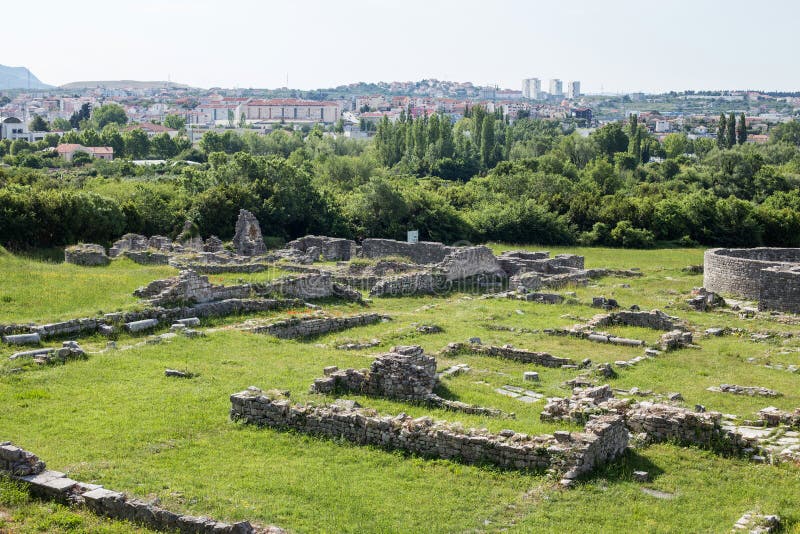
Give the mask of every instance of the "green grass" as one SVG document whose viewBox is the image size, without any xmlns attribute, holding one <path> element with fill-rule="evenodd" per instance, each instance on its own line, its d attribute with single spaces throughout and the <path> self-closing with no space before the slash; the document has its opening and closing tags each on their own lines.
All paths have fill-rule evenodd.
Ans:
<svg viewBox="0 0 800 534">
<path fill-rule="evenodd" d="M 436 297 L 375 299 L 369 309 L 392 316 L 392 321 L 303 341 L 284 341 L 242 332 L 233 326 L 245 318 L 234 317 L 205 323 L 218 329 L 207 336 L 90 355 L 89 359 L 44 367 L 4 359 L 13 350 L 0 346 L 0 436 L 39 454 L 53 469 L 143 498 L 157 496 L 166 507 L 225 520 L 247 519 L 300 532 L 451 532 L 512 530 L 522 532 L 727 532 L 742 513 L 754 508 L 784 516 L 790 532 L 797 532 L 800 520 L 794 500 L 800 489 L 797 467 L 757 465 L 667 444 L 636 451 L 568 492 L 559 489 L 544 475 L 426 460 L 374 448 L 236 424 L 228 421 L 229 395 L 250 386 L 290 389 L 295 400 L 325 400 L 306 391 L 325 366 L 368 368 L 374 354 L 398 344 L 420 344 L 430 353 L 477 335 L 487 344 L 504 344 L 597 362 L 625 360 L 641 355 L 641 349 L 599 344 L 579 339 L 492 329 L 498 325 L 537 330 L 581 323 L 599 312 L 586 304 L 597 294 L 618 299 L 622 305 L 658 308 L 687 320 L 700 331 L 712 325 L 758 330 L 792 331 L 792 326 L 720 312 L 691 312 L 684 302 L 693 287 L 702 285 L 702 276 L 681 273 L 683 266 L 702 262 L 702 250 L 550 249 L 552 253 L 573 252 L 586 255 L 587 266 L 642 269 L 642 278 L 606 278 L 573 290 L 578 303 L 549 305 L 455 294 Z M 800 364 L 800 341 L 793 338 L 754 343 L 746 335 L 697 339 L 700 348 L 671 352 L 620 371 L 612 387 L 650 389 L 658 393 L 681 392 L 687 405 L 704 404 L 707 408 L 750 418 L 767 404 L 789 409 L 800 406 L 800 375 L 764 368 L 762 363 Z M 427 415 L 497 431 L 506 428 L 537 434 L 570 427 L 538 420 L 544 401 L 530 405 L 496 394 L 493 389 L 507 384 L 524 386 L 551 397 L 570 394 L 561 384 L 577 374 L 575 370 L 548 369 L 485 356 L 463 354 L 437 358 L 440 370 L 463 361 L 472 372 L 443 381 L 438 392 L 446 397 L 517 413 L 514 420 L 469 416 L 400 402 L 350 395 L 363 405 L 391 414 Z M 27 306 L 12 312 L 1 306 L 3 320 L 54 319 L 137 305 L 129 291 L 155 278 L 171 274 L 170 268 L 149 269 L 126 262 L 97 270 L 7 256 L 0 257 L 3 283 L 15 275 L 14 292 L 26 296 Z M 705 388 L 725 382 L 770 387 L 785 394 L 773 400 L 709 393 Z M 647 486 L 677 495 L 670 501 L 644 494 L 629 474 L 636 467 L 658 474 Z M 661 333 L 645 329 L 619 327 L 611 332 L 654 342 Z M 380 338 L 381 346 L 358 351 L 339 351 L 337 344 Z M 355 313 L 365 310 L 360 305 L 328 302 L 322 306 L 331 313 Z M 270 274 L 212 276 L 212 281 L 269 280 Z M 162 373 L 169 366 L 198 374 L 191 380 L 168 379 Z M 51 298 L 39 278 L 60 281 L 58 303 Z M 440 325 L 445 332 L 425 336 L 415 332 L 417 323 Z M 88 350 L 102 349 L 106 340 L 96 336 L 81 341 Z M 542 380 L 536 385 L 521 380 L 524 370 L 537 370 Z M 11 514 L 37 515 L 25 505 L 6 505 Z M 142 336 L 122 335 L 119 347 L 142 341 Z M 286 316 L 285 312 L 258 314 L 262 321 Z M 101 273 L 112 273 L 120 282 L 107 284 Z M 14 271 L 21 266 L 33 274 L 21 279 Z"/>
<path fill-rule="evenodd" d="M 178 271 L 168 266 L 140 266 L 126 259 L 116 260 L 107 266 L 89 268 L 63 263 L 53 263 L 15 256 L 0 249 L 0 322 L 41 322 L 80 317 L 94 316 L 98 314 L 133 308 L 138 305 L 138 300 L 131 294 L 134 289 L 156 279 L 175 275 Z"/>
<path fill-rule="evenodd" d="M 20 533 L 58 533 L 87 534 L 93 533 L 114 534 L 147 533 L 151 531 L 126 522 L 99 517 L 86 510 L 70 508 L 60 504 L 37 500 L 30 497 L 24 485 L 0 476 L 0 532 L 5 534 Z"/>
</svg>

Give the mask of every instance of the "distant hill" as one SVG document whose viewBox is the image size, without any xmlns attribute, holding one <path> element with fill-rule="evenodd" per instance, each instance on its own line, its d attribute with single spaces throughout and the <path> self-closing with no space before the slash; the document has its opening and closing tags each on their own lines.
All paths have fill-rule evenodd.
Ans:
<svg viewBox="0 0 800 534">
<path fill-rule="evenodd" d="M 189 86 L 173 82 L 163 81 L 147 81 L 125 80 L 108 80 L 104 81 L 83 81 L 73 82 L 60 86 L 61 89 L 70 90 L 90 89 L 95 88 L 118 89 L 150 89 L 159 88 L 182 89 L 189 88 Z"/>
<path fill-rule="evenodd" d="M 42 82 L 25 67 L 11 67 L 0 64 L 0 90 L 17 89 L 48 89 L 53 87 Z"/>
</svg>

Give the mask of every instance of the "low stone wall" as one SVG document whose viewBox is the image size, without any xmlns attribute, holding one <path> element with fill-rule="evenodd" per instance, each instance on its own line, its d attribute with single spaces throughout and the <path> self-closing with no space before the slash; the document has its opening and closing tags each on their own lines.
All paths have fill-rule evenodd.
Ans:
<svg viewBox="0 0 800 534">
<path fill-rule="evenodd" d="M 460 430 L 444 421 L 435 421 L 426 417 L 414 419 L 404 414 L 396 416 L 380 416 L 373 410 L 340 406 L 293 405 L 287 398 L 266 395 L 255 387 L 231 396 L 231 418 L 253 424 L 346 440 L 363 445 L 373 445 L 388 449 L 402 450 L 425 457 L 449 459 L 469 464 L 489 463 L 506 469 L 552 470 L 569 478 L 574 478 L 618 457 L 627 447 L 628 435 L 621 418 L 612 416 L 601 417 L 588 424 L 584 433 L 532 436 L 507 430 L 495 435 L 478 429 Z"/>
<path fill-rule="evenodd" d="M 420 346 L 410 346 L 406 347 L 394 347 L 387 353 L 378 355 L 366 373 L 359 372 L 352 369 L 330 373 L 326 377 L 315 380 L 311 391 L 322 393 L 331 393 L 335 391 L 348 391 L 401 400 L 421 401 L 431 394 L 437 382 L 436 373 L 436 361 L 434 357 L 425 354 Z"/>
<path fill-rule="evenodd" d="M 758 411 L 759 418 L 763 421 L 765 425 L 771 427 L 783 424 L 791 427 L 800 428 L 800 408 L 796 408 L 793 412 L 782 411 L 775 407 L 768 407 Z"/>
<path fill-rule="evenodd" d="M 153 530 L 194 534 L 280 534 L 286 532 L 278 527 L 262 527 L 256 528 L 246 521 L 230 524 L 203 517 L 182 515 L 142 501 L 130 498 L 122 493 L 106 489 L 99 485 L 80 482 L 67 477 L 64 473 L 46 470 L 45 464 L 34 454 L 14 446 L 9 442 L 5 442 L 0 445 L 0 470 L 16 480 L 27 484 L 30 492 L 37 497 L 55 500 L 64 504 L 82 505 L 98 515 L 132 522 Z"/>
<path fill-rule="evenodd" d="M 110 264 L 110 259 L 107 255 L 105 249 L 102 245 L 88 243 L 66 247 L 64 252 L 65 258 L 65 262 L 82 266 L 103 266 Z"/>
<path fill-rule="evenodd" d="M 686 445 L 693 445 L 719 452 L 737 454 L 746 448 L 758 448 L 757 438 L 748 439 L 721 426 L 722 414 L 718 412 L 695 412 L 681 407 L 643 402 L 634 406 L 626 415 L 626 424 L 631 433 L 645 433 L 649 442 L 674 442 Z"/>
<path fill-rule="evenodd" d="M 591 328 L 619 325 L 648 328 L 657 330 L 668 331 L 679 329 L 685 329 L 685 324 L 676 317 L 670 316 L 658 310 L 650 311 L 621 311 L 597 315 L 590 320 L 586 325 Z"/>
<path fill-rule="evenodd" d="M 303 307 L 307 304 L 302 299 L 273 299 L 255 298 L 253 299 L 233 299 L 197 304 L 192 306 L 164 308 L 154 307 L 139 311 L 110 313 L 97 318 L 81 318 L 42 325 L 31 324 L 25 325 L 0 325 L 0 332 L 10 332 L 2 335 L 6 337 L 12 333 L 21 334 L 36 334 L 42 339 L 58 337 L 74 337 L 93 334 L 105 327 L 148 319 L 157 319 L 160 326 L 172 324 L 175 320 L 193 317 L 225 317 L 225 316 Z"/>
<path fill-rule="evenodd" d="M 388 239 L 365 239 L 362 243 L 362 256 L 366 258 L 379 258 L 387 256 L 400 256 L 409 258 L 413 262 L 419 264 L 434 264 L 443 261 L 448 254 L 456 248 L 450 247 L 438 242 L 424 242 L 410 243 Z"/>
<path fill-rule="evenodd" d="M 342 317 L 324 317 L 320 318 L 310 317 L 289 319 L 263 326 L 255 327 L 249 330 L 254 333 L 265 333 L 283 339 L 291 339 L 315 336 L 361 326 L 372 325 L 382 320 L 386 317 L 376 313 L 368 313 Z"/>
<path fill-rule="evenodd" d="M 529 351 L 508 346 L 501 347 L 466 343 L 450 343 L 441 353 L 450 355 L 461 353 L 466 353 L 503 358 L 525 363 L 529 363 L 546 367 L 559 368 L 564 365 L 575 365 L 574 361 L 568 358 L 557 357 L 545 352 L 537 352 Z"/>
<path fill-rule="evenodd" d="M 279 278 L 269 283 L 241 284 L 228 286 L 211 284 L 208 278 L 190 270 L 182 270 L 179 276 L 155 281 L 134 291 L 135 296 L 148 299 L 151 305 L 163 305 L 212 302 L 221 300 L 250 298 L 254 296 L 279 295 L 285 298 L 293 298 L 314 299 L 332 297 L 342 298 L 353 301 L 362 301 L 361 293 L 341 284 L 334 282 L 331 274 L 327 272 L 317 274 L 311 273 L 299 276 L 292 276 Z"/>
</svg>

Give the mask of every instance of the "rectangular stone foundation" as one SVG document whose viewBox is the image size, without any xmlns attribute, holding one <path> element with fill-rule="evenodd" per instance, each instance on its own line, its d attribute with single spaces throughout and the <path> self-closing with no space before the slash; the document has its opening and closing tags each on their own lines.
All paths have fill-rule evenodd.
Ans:
<svg viewBox="0 0 800 534">
<path fill-rule="evenodd" d="M 252 424 L 347 440 L 362 445 L 373 445 L 388 449 L 400 450 L 430 458 L 449 459 L 469 464 L 490 464 L 509 469 L 551 470 L 568 478 L 574 478 L 616 458 L 624 452 L 628 443 L 628 434 L 621 416 L 601 416 L 587 424 L 584 433 L 532 436 L 507 430 L 494 434 L 473 429 L 465 431 L 459 430 L 443 421 L 435 421 L 426 417 L 415 419 L 403 414 L 396 416 L 380 416 L 373 410 L 334 405 L 294 405 L 286 398 L 272 398 L 255 387 L 231 396 L 231 418 Z"/>
</svg>

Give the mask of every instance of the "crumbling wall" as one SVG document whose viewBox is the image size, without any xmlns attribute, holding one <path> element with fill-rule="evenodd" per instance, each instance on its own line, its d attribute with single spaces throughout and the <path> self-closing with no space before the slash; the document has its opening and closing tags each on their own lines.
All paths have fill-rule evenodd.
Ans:
<svg viewBox="0 0 800 534">
<path fill-rule="evenodd" d="M 87 243 L 66 247 L 64 252 L 65 262 L 83 266 L 99 266 L 108 265 L 110 261 L 103 246 L 97 244 Z"/>
<path fill-rule="evenodd" d="M 250 212 L 244 209 L 240 209 L 235 228 L 235 234 L 233 240 L 233 245 L 237 254 L 244 256 L 251 256 L 266 254 L 266 247 L 262 235 L 259 222 L 255 216 Z"/>
<path fill-rule="evenodd" d="M 583 433 L 531 436 L 509 430 L 496 434 L 474 429 L 464 431 L 443 421 L 434 421 L 426 417 L 415 419 L 403 414 L 394 417 L 380 416 L 373 410 L 340 406 L 293 405 L 288 399 L 266 395 L 256 387 L 231 395 L 231 418 L 253 424 L 348 440 L 355 443 L 405 451 L 425 457 L 449 459 L 469 464 L 487 463 L 510 469 L 551 470 L 574 478 L 620 456 L 628 445 L 628 435 L 621 418 L 612 416 L 602 417 L 588 425 Z"/>
<path fill-rule="evenodd" d="M 52 499 L 65 504 L 83 505 L 94 513 L 99 515 L 132 522 L 154 530 L 192 534 L 253 534 L 257 531 L 249 522 L 244 521 L 232 524 L 216 521 L 212 519 L 179 514 L 145 502 L 128 497 L 122 493 L 106 489 L 101 486 L 82 482 L 71 479 L 61 472 L 46 470 L 45 463 L 32 453 L 15 446 L 8 442 L 2 442 L 0 446 L 0 470 L 14 479 L 27 484 L 31 493 L 41 498 Z M 286 532 L 277 527 L 265 527 L 258 530 L 266 534 L 278 534 Z"/>
<path fill-rule="evenodd" d="M 461 280 L 471 277 L 481 275 L 487 275 L 505 278 L 505 273 L 491 250 L 485 246 L 475 246 L 473 247 L 458 247 L 451 251 L 437 266 L 439 270 L 443 273 L 447 281 Z"/>
<path fill-rule="evenodd" d="M 495 346 L 465 343 L 451 343 L 441 352 L 445 354 L 469 353 L 488 356 L 497 357 L 554 368 L 559 368 L 563 365 L 574 365 L 574 361 L 568 358 L 557 357 L 545 352 L 537 352 L 520 349 L 509 346 Z"/>
<path fill-rule="evenodd" d="M 454 247 L 450 247 L 438 242 L 424 242 L 410 243 L 388 239 L 377 239 L 371 238 L 363 240 L 362 245 L 362 255 L 366 258 L 378 258 L 388 256 L 400 256 L 410 258 L 412 262 L 419 264 L 433 264 L 442 262 L 449 253 L 454 250 Z"/>
<path fill-rule="evenodd" d="M 308 252 L 311 248 L 317 249 L 325 261 L 349 261 L 356 256 L 357 247 L 355 242 L 348 239 L 309 235 L 289 242 L 286 246 L 300 251 L 304 253 Z"/>
<path fill-rule="evenodd" d="M 439 274 L 435 274 L 431 272 L 412 272 L 384 278 L 378 280 L 370 290 L 370 297 L 393 297 L 415 295 L 433 294 L 437 292 L 446 290 L 448 286 L 443 276 Z"/>
<path fill-rule="evenodd" d="M 407 401 L 423 401 L 431 394 L 437 382 L 436 373 L 436 361 L 434 357 L 424 354 L 422 348 L 417 345 L 407 347 L 394 347 L 387 353 L 378 355 L 366 373 L 352 369 L 331 372 L 323 378 L 315 379 L 311 389 L 317 393 L 352 392 Z"/>
<path fill-rule="evenodd" d="M 646 311 L 631 311 L 623 310 L 621 311 L 597 315 L 590 320 L 587 324 L 590 328 L 611 326 L 618 325 L 640 327 L 664 331 L 681 330 L 685 329 L 685 324 L 680 321 L 677 317 L 670 316 L 658 310 Z"/>
<path fill-rule="evenodd" d="M 324 317 L 318 318 L 312 317 L 294 318 L 252 328 L 251 331 L 255 333 L 265 333 L 283 339 L 290 339 L 315 336 L 356 327 L 374 324 L 384 319 L 382 315 L 375 313 L 367 313 L 342 317 Z"/>
</svg>

